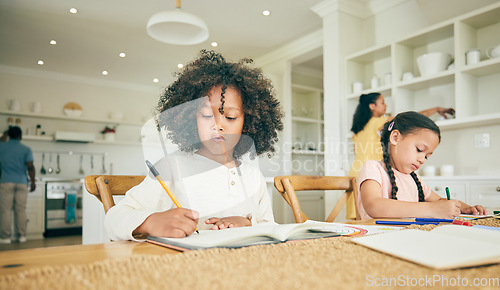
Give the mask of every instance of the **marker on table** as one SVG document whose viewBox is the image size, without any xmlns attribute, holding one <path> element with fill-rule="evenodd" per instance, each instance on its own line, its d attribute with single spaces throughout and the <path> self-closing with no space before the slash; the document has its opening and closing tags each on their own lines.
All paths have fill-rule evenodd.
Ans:
<svg viewBox="0 0 500 290">
<path fill-rule="evenodd" d="M 176 206 L 178 208 L 182 208 L 182 207 L 176 198 L 173 194 L 168 187 L 161 178 L 158 171 L 157 172 L 156 168 L 147 160 L 145 161 L 151 172 L 157 179 L 160 183 L 169 196 Z M 196 231 L 199 235 L 199 232 L 197 228 L 196 227 Z"/>
<path fill-rule="evenodd" d="M 449 193 L 449 188 L 447 187 L 444 189 L 446 190 L 447 200 L 450 200 L 451 198 L 450 191 Z"/>
<path fill-rule="evenodd" d="M 416 222 L 408 221 L 377 221 L 374 223 L 378 224 L 387 225 L 413 225 L 411 224 L 420 225 L 426 225 L 428 224 L 437 225 L 440 223 L 438 222 L 420 222 L 414 221 Z"/>
<path fill-rule="evenodd" d="M 451 223 L 457 225 L 471 226 L 472 225 L 468 222 L 455 219 L 448 219 L 430 218 L 415 218 L 415 222 L 437 222 L 441 223 L 442 222 L 446 222 Z"/>
</svg>

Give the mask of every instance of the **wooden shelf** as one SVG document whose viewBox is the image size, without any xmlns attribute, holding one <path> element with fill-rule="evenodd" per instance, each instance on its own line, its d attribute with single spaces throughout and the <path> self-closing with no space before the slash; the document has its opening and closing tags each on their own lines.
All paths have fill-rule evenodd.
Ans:
<svg viewBox="0 0 500 290">
<path fill-rule="evenodd" d="M 385 58 L 389 58 L 391 53 L 391 49 L 390 45 L 384 45 L 382 46 L 378 46 L 361 51 L 347 58 L 348 61 L 350 61 L 362 63 L 368 63 L 373 62 L 377 60 Z"/>
<path fill-rule="evenodd" d="M 407 37 L 397 42 L 398 43 L 407 47 L 412 47 L 412 48 L 424 46 L 430 43 L 443 40 L 444 39 L 449 38 L 454 36 L 454 27 L 452 22 L 448 21 L 443 24 L 438 24 L 430 27 L 424 30 L 416 32 L 413 36 Z"/>
<path fill-rule="evenodd" d="M 354 100 L 358 100 L 361 95 L 363 94 L 367 94 L 375 92 L 378 92 L 385 96 L 390 94 L 391 88 L 392 90 L 392 85 L 384 85 L 376 88 L 372 88 L 364 90 L 360 93 L 353 93 L 346 98 Z"/>
<path fill-rule="evenodd" d="M 451 71 L 444 71 L 434 75 L 422 77 L 417 77 L 411 80 L 398 83 L 396 86 L 403 89 L 415 90 L 426 89 L 430 87 L 446 84 L 450 84 L 454 82 L 455 73 L 452 69 Z"/>
<path fill-rule="evenodd" d="M 473 127 L 493 125 L 500 124 L 500 113 L 496 113 L 492 114 L 482 115 L 456 119 L 442 120 L 435 122 L 440 128 L 442 130 L 449 130 L 467 128 Z"/>
<path fill-rule="evenodd" d="M 102 119 L 86 118 L 74 117 L 49 115 L 43 114 L 39 114 L 30 112 L 10 111 L 0 111 L 0 114 L 7 115 L 25 117 L 40 118 L 57 120 L 61 120 L 81 122 L 112 124 L 128 125 L 137 126 L 141 126 L 145 124 L 142 122 L 119 120 Z"/>
<path fill-rule="evenodd" d="M 23 135 L 22 138 L 23 140 L 36 141 L 53 141 L 53 137 L 51 136 L 45 136 L 27 135 Z"/>
<path fill-rule="evenodd" d="M 115 141 L 95 140 L 94 142 L 86 143 L 80 143 L 83 144 L 88 144 L 109 145 L 115 145 L 134 146 L 142 146 L 142 142 L 125 141 L 121 141 L 119 140 Z M 44 136 L 25 135 L 22 140 L 31 141 L 53 142 L 55 142 L 53 137 L 51 136 Z"/>
<path fill-rule="evenodd" d="M 97 140 L 92 144 L 107 145 L 116 145 L 135 146 L 142 146 L 142 144 L 141 142 L 125 141 L 109 141 L 101 140 Z"/>
<path fill-rule="evenodd" d="M 313 91 L 315 92 L 322 93 L 323 91 L 324 90 L 320 89 L 310 86 L 303 85 L 297 84 L 292 84 L 292 88 L 293 88 L 298 92 L 309 92 Z"/>
<path fill-rule="evenodd" d="M 315 123 L 315 124 L 319 123 L 323 124 L 324 122 L 323 120 L 313 119 L 314 118 L 300 117 L 292 117 L 292 121 L 308 123 Z"/>
<path fill-rule="evenodd" d="M 476 76 L 483 76 L 498 73 L 500 73 L 500 58 L 496 58 L 492 59 L 484 60 L 476 64 L 470 65 L 463 67 L 460 71 L 464 73 L 470 74 Z"/>
</svg>

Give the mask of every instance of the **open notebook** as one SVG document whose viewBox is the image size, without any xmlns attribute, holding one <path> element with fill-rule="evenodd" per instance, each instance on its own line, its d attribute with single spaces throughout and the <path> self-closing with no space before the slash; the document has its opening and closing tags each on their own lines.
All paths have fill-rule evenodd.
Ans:
<svg viewBox="0 0 500 290">
<path fill-rule="evenodd" d="M 419 264 L 429 267 L 439 269 L 450 269 L 482 265 L 496 263 L 500 263 L 500 231 L 489 230 L 485 229 L 458 225 L 444 225 L 436 228 L 430 231 L 426 231 L 414 229 L 407 229 L 379 235 L 359 237 L 352 240 L 354 242 L 379 251 Z"/>
<path fill-rule="evenodd" d="M 261 244 L 266 244 L 279 243 L 294 240 L 300 240 L 348 235 L 364 234 L 366 230 L 347 225 L 312 221 L 308 221 L 301 224 L 281 224 L 267 223 L 248 227 L 232 228 L 214 231 L 215 230 L 201 230 L 199 234 L 194 233 L 190 236 L 183 238 L 164 238 L 151 236 L 146 240 L 148 242 L 183 251 L 217 247 L 232 248 L 236 248 Z"/>
</svg>

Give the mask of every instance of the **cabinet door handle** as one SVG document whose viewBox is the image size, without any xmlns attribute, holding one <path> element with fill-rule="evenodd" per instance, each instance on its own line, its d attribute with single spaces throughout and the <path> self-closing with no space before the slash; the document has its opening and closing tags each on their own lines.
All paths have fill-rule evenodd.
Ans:
<svg viewBox="0 0 500 290">
<path fill-rule="evenodd" d="M 498 186 L 497 188 L 496 186 L 496 191 L 499 192 L 500 192 L 500 186 Z"/>
</svg>

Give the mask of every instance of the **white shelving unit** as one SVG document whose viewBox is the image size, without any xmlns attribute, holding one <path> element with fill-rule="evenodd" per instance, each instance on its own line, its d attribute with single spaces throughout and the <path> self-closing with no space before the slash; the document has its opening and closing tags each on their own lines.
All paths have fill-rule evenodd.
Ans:
<svg viewBox="0 0 500 290">
<path fill-rule="evenodd" d="M 430 27 L 391 43 L 369 48 L 346 57 L 346 84 L 347 116 L 345 136 L 350 136 L 349 131 L 352 121 L 352 117 L 359 100 L 359 94 L 352 93 L 352 82 L 361 81 L 366 89 L 374 74 L 383 81 L 386 73 L 392 73 L 392 80 L 390 84 L 382 83 L 380 87 L 367 89 L 361 93 L 380 92 L 385 96 L 388 107 L 388 113 L 396 114 L 408 110 L 418 111 L 436 106 L 456 108 L 456 118 L 437 122 L 442 130 L 459 129 L 478 126 L 500 124 L 500 99 L 497 94 L 500 89 L 500 58 L 490 59 L 484 54 L 487 48 L 500 44 L 500 2 Z M 433 52 L 443 52 L 451 54 L 454 59 L 455 68 L 424 77 L 420 76 L 416 61 L 417 56 Z M 481 49 L 481 62 L 468 66 L 465 61 L 465 53 L 472 49 Z M 404 72 L 411 72 L 416 77 L 407 81 L 401 81 Z"/>
<path fill-rule="evenodd" d="M 320 175 L 324 174 L 323 164 L 324 154 L 324 131 L 323 108 L 323 91 L 319 89 L 302 85 L 294 84 L 292 88 L 292 174 L 315 175 Z"/>
</svg>

